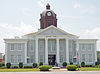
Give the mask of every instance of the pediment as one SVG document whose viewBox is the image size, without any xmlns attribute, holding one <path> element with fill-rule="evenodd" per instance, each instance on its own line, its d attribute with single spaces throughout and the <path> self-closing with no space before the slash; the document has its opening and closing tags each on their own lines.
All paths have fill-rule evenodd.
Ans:
<svg viewBox="0 0 100 74">
<path fill-rule="evenodd" d="M 40 35 L 66 35 L 66 33 L 64 33 L 55 27 L 51 27 L 37 34 Z"/>
</svg>

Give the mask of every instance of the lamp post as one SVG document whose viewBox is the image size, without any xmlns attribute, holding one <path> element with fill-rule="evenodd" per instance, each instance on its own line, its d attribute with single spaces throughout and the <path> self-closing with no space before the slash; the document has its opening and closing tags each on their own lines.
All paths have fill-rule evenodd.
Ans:
<svg viewBox="0 0 100 74">
<path fill-rule="evenodd" d="M 79 51 L 77 49 L 77 60 L 78 72 L 79 70 Z"/>
</svg>

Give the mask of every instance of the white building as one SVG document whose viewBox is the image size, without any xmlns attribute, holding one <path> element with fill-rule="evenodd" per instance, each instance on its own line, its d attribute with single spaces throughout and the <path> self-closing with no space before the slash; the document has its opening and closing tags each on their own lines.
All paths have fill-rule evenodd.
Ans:
<svg viewBox="0 0 100 74">
<path fill-rule="evenodd" d="M 5 43 L 5 63 L 11 62 L 10 63 L 13 65 L 18 65 L 20 61 L 24 63 L 24 65 L 31 65 L 35 62 L 39 64 L 41 62 L 46 65 L 55 65 L 55 61 L 58 65 L 58 66 L 62 66 L 62 63 L 65 62 L 69 63 L 72 62 L 75 64 L 77 64 L 77 50 L 79 54 L 79 64 L 81 64 L 81 62 L 85 62 L 85 64 L 90 64 L 94 65 L 97 60 L 97 47 L 96 43 L 97 39 L 79 39 L 79 36 L 78 36 L 71 34 L 68 33 L 57 27 L 57 20 L 56 16 L 58 16 L 50 9 L 50 5 L 48 4 L 47 3 L 46 9 L 40 15 L 40 30 L 39 30 L 36 32 L 28 34 L 25 35 L 20 38 L 17 37 L 13 39 L 4 39 Z"/>
</svg>

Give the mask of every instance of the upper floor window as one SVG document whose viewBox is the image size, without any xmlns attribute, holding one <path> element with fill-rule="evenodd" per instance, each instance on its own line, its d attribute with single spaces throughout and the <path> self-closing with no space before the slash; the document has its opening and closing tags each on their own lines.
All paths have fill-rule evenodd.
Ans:
<svg viewBox="0 0 100 74">
<path fill-rule="evenodd" d="M 48 43 L 48 51 L 53 52 L 51 51 L 56 51 L 56 40 L 49 40 Z"/>
<path fill-rule="evenodd" d="M 10 44 L 10 50 L 14 50 L 14 44 Z"/>
<path fill-rule="evenodd" d="M 18 50 L 22 50 L 22 48 L 21 44 L 18 44 Z"/>
</svg>

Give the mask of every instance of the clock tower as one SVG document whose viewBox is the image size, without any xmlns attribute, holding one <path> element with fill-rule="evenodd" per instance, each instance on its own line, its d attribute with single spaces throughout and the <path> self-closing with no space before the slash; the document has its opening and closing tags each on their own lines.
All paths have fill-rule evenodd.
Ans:
<svg viewBox="0 0 100 74">
<path fill-rule="evenodd" d="M 47 27 L 52 25 L 56 27 L 57 27 L 57 21 L 56 14 L 54 13 L 55 12 L 50 9 L 50 5 L 48 3 L 46 6 L 46 10 L 43 11 L 40 15 L 40 29 L 43 29 Z"/>
</svg>

